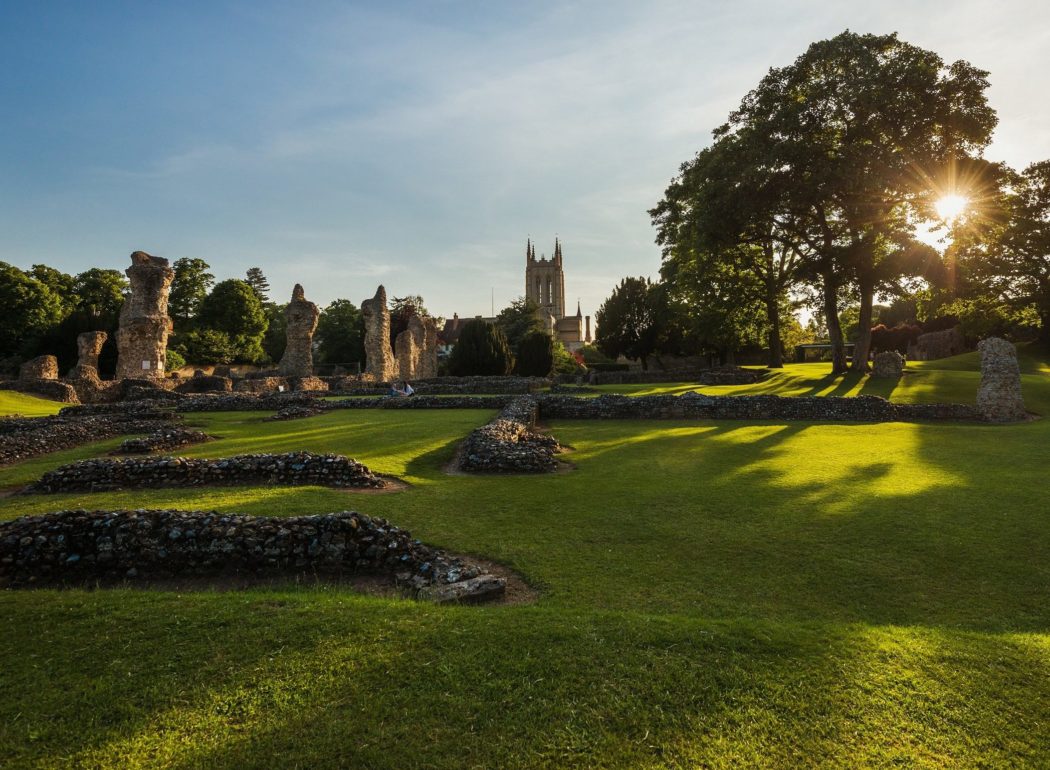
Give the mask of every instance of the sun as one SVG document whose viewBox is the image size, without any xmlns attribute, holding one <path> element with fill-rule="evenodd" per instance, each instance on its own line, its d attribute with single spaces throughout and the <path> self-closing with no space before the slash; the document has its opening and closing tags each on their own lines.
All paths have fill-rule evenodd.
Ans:
<svg viewBox="0 0 1050 770">
<path fill-rule="evenodd" d="M 954 194 L 941 197 L 935 204 L 935 208 L 939 218 L 948 223 L 953 223 L 962 216 L 969 204 L 969 199 L 961 195 Z"/>
</svg>

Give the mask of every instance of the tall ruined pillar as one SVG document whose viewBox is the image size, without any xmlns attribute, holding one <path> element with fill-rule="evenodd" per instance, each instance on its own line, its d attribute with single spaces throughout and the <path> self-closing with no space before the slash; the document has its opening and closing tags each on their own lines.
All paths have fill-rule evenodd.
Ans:
<svg viewBox="0 0 1050 770">
<path fill-rule="evenodd" d="M 416 379 L 426 379 L 436 377 L 438 368 L 437 346 L 438 346 L 436 321 L 428 316 L 423 322 L 423 344 L 420 352 L 416 375 Z"/>
<path fill-rule="evenodd" d="M 131 254 L 132 265 L 126 271 L 130 284 L 130 292 L 121 309 L 117 334 L 118 355 L 116 379 L 131 378 L 162 378 L 165 374 L 166 346 L 171 324 L 168 314 L 168 296 L 174 273 L 166 259 L 138 251 Z"/>
<path fill-rule="evenodd" d="M 296 284 L 293 290 L 292 299 L 285 309 L 284 313 L 286 321 L 286 347 L 278 367 L 279 374 L 288 377 L 311 377 L 313 373 L 312 344 L 313 336 L 318 324 L 319 310 L 316 304 L 306 300 L 302 285 Z"/>
<path fill-rule="evenodd" d="M 380 284 L 374 297 L 361 303 L 361 309 L 366 329 L 364 342 L 366 358 L 366 366 L 365 373 L 378 382 L 388 382 L 397 378 L 397 369 L 390 346 L 390 317 L 385 288 Z"/>
<path fill-rule="evenodd" d="M 102 331 L 80 333 L 77 338 L 78 356 L 78 362 L 69 375 L 72 378 L 97 378 L 99 358 L 102 348 L 108 337 L 107 333 Z"/>
<path fill-rule="evenodd" d="M 416 378 L 416 363 L 418 356 L 418 350 L 415 336 L 411 330 L 405 330 L 396 337 L 394 349 L 398 372 L 397 379 L 409 381 Z"/>
</svg>

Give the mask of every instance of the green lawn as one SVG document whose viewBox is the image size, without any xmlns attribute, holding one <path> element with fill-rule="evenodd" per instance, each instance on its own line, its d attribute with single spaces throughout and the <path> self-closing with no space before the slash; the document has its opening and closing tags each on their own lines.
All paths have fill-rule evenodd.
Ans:
<svg viewBox="0 0 1050 770">
<path fill-rule="evenodd" d="M 30 417 L 44 416 L 57 414 L 66 404 L 8 390 L 0 390 L 0 416 L 19 415 Z"/>
<path fill-rule="evenodd" d="M 572 473 L 539 478 L 447 476 L 441 471 L 460 439 L 493 412 L 346 410 L 292 422 L 262 422 L 260 413 L 191 415 L 191 421 L 222 439 L 186 450 L 197 457 L 300 448 L 345 453 L 412 484 L 405 492 L 372 496 L 318 488 L 182 490 L 1 499 L 0 518 L 67 507 L 180 506 L 288 515 L 350 508 L 387 517 L 429 542 L 510 563 L 544 592 L 534 606 L 442 608 L 302 586 L 241 592 L 13 591 L 0 594 L 0 767 L 444 767 L 1039 766 L 1050 754 L 1050 535 L 1044 486 L 1050 459 L 1050 421 L 1012 425 L 557 421 L 553 433 L 572 447 Z M 976 385 L 972 359 L 913 365 L 915 381 L 894 389 L 893 398 L 972 401 Z M 1038 359 L 1026 359 L 1025 395 L 1031 410 L 1050 415 L 1050 373 Z M 784 390 L 814 388 L 824 379 L 819 364 L 776 374 Z M 18 483 L 60 462 L 53 456 L 1 471 L 0 487 Z"/>
</svg>

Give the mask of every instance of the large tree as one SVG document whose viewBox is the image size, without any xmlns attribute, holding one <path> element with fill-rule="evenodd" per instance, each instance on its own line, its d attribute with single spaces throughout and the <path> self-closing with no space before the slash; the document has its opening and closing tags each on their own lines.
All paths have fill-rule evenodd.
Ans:
<svg viewBox="0 0 1050 770">
<path fill-rule="evenodd" d="M 20 269 L 0 261 L 0 357 L 15 356 L 33 352 L 33 343 L 49 329 L 61 321 L 65 310 L 63 300 L 45 284 Z"/>
<path fill-rule="evenodd" d="M 954 228 L 955 239 L 947 255 L 959 263 L 963 271 L 958 288 L 972 299 L 984 299 L 986 304 L 1003 303 L 1016 311 L 1033 307 L 1039 318 L 1041 342 L 1050 346 L 1050 160 L 1029 165 L 1021 174 L 998 166 L 995 194 L 982 196 L 974 201 L 974 215 L 961 218 Z"/>
<path fill-rule="evenodd" d="M 266 358 L 260 344 L 267 329 L 267 320 L 262 304 L 254 290 L 244 281 L 230 279 L 217 284 L 208 296 L 201 302 L 198 317 L 200 329 L 221 332 L 227 335 L 237 352 L 236 359 L 253 363 Z"/>
<path fill-rule="evenodd" d="M 505 336 L 500 329 L 482 319 L 471 319 L 464 324 L 457 341 L 448 360 L 449 373 L 455 376 L 503 376 L 511 373 L 514 361 Z"/>
<path fill-rule="evenodd" d="M 364 343 L 364 320 L 361 312 L 354 303 L 345 299 L 336 299 L 321 311 L 315 336 L 317 348 L 317 359 L 319 363 L 334 364 L 364 363 L 365 358 Z"/>
<path fill-rule="evenodd" d="M 915 224 L 928 209 L 931 196 L 952 193 L 953 166 L 979 154 L 989 142 L 997 117 L 985 98 L 988 74 L 961 60 L 948 66 L 936 53 L 900 41 L 896 35 L 861 35 L 849 32 L 814 44 L 790 66 L 772 69 L 715 133 L 716 141 L 736 140 L 754 154 L 751 162 L 758 175 L 767 174 L 789 183 L 775 185 L 775 210 L 790 219 L 794 241 L 807 245 L 811 277 L 821 282 L 826 314 L 833 328 L 839 292 L 846 285 L 856 286 L 860 308 L 860 333 L 855 347 L 854 368 L 866 369 L 875 293 L 892 288 L 903 275 L 923 273 L 931 254 L 915 242 Z M 841 369 L 841 337 L 831 328 L 837 363 Z"/>
<path fill-rule="evenodd" d="M 497 315 L 495 323 L 504 333 L 512 350 L 517 351 L 523 340 L 533 332 L 546 332 L 545 327 L 539 316 L 539 306 L 532 300 L 520 296 L 507 307 L 502 309 Z"/>
<path fill-rule="evenodd" d="M 214 277 L 209 271 L 210 267 L 204 260 L 197 258 L 180 258 L 173 263 L 174 276 L 169 295 L 169 314 L 173 320 L 177 331 L 190 327 L 200 307 L 201 303 L 208 294 L 215 281 Z"/>
<path fill-rule="evenodd" d="M 74 280 L 73 291 L 77 301 L 77 310 L 98 318 L 115 320 L 119 314 L 128 288 L 128 280 L 119 270 L 92 268 L 77 275 Z"/>
<path fill-rule="evenodd" d="M 641 362 L 643 369 L 647 369 L 649 356 L 663 352 L 676 352 L 674 319 L 667 285 L 654 283 L 648 278 L 627 277 L 615 288 L 596 313 L 597 332 L 596 345 L 605 355 L 615 358 L 621 355 Z"/>
</svg>

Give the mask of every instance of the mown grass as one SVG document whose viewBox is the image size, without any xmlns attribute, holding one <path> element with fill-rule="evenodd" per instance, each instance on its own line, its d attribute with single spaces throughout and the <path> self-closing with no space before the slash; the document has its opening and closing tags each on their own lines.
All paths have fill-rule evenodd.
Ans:
<svg viewBox="0 0 1050 770">
<path fill-rule="evenodd" d="M 350 508 L 387 517 L 429 542 L 506 561 L 544 591 L 533 606 L 450 608 L 364 597 L 305 585 L 224 593 L 127 590 L 15 591 L 0 594 L 0 766 L 202 767 L 520 767 L 961 766 L 1040 765 L 1050 753 L 1050 548 L 1043 481 L 1050 462 L 1050 423 L 1043 419 L 1017 426 L 618 421 L 557 421 L 550 429 L 574 448 L 572 473 L 539 478 L 447 476 L 442 470 L 463 434 L 490 417 L 489 411 L 392 412 L 347 410 L 291 423 L 263 423 L 256 414 L 194 415 L 193 420 L 222 439 L 191 450 L 207 457 L 284 447 L 343 452 L 412 483 L 401 494 L 363 495 L 324 489 L 218 489 L 10 498 L 0 501 L 0 517 L 68 507 L 179 506 L 287 515 Z M 1024 383 L 1032 410 L 1050 411 L 1050 377 L 1034 371 Z M 969 372 L 943 368 L 945 392 L 964 391 Z"/>
<path fill-rule="evenodd" d="M 58 402 L 7 390 L 0 390 L 0 416 L 19 415 L 30 417 L 44 416 L 56 414 L 60 409 L 66 405 Z"/>
</svg>

